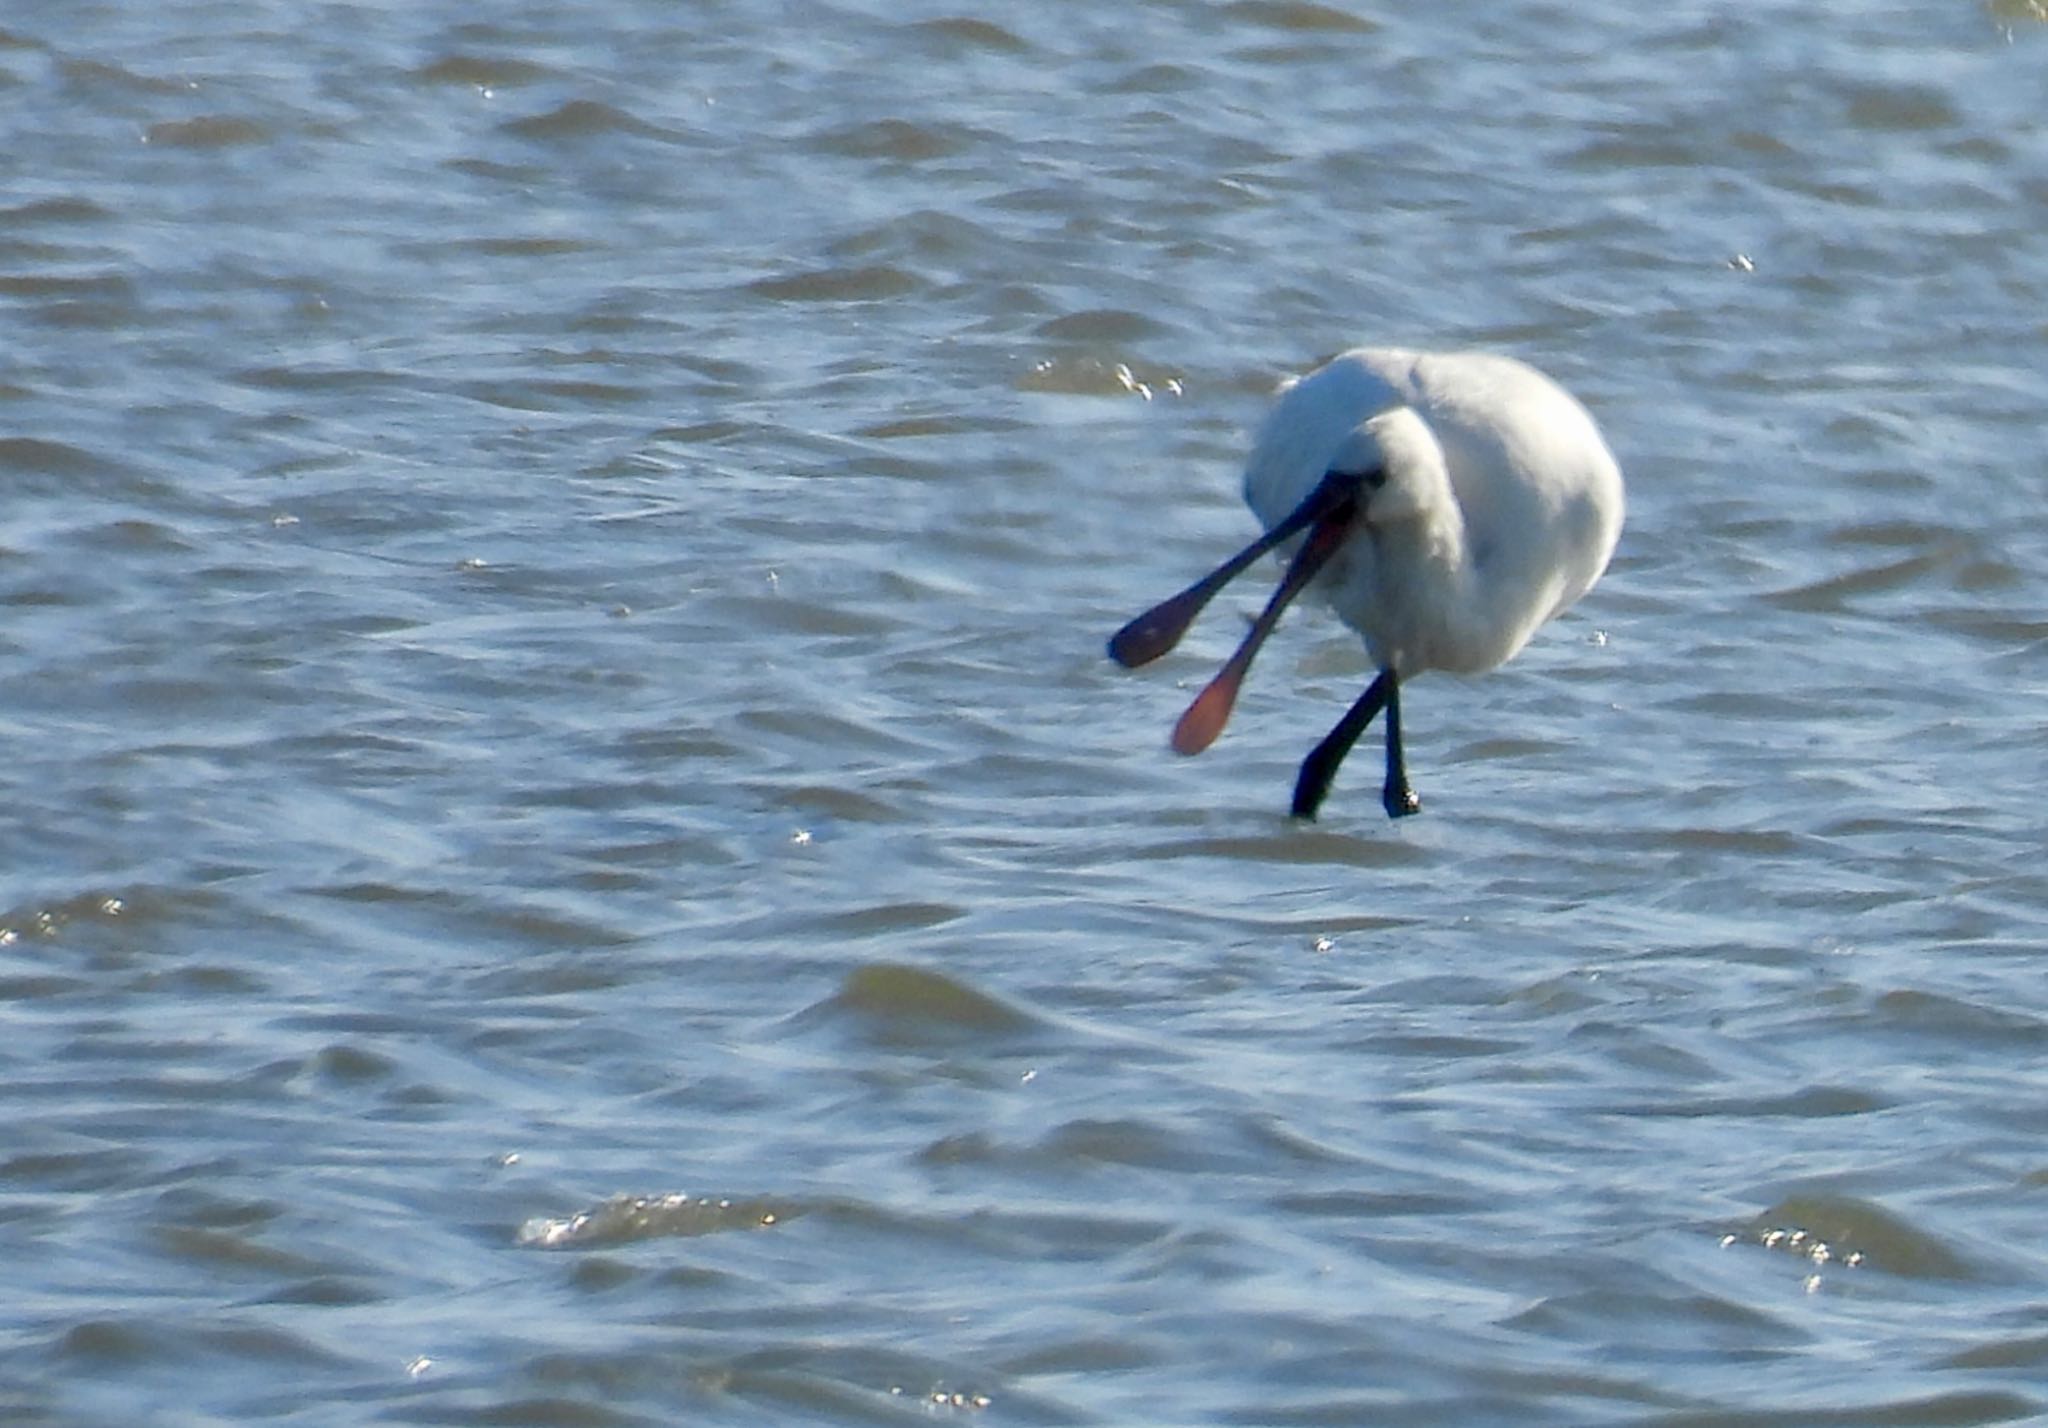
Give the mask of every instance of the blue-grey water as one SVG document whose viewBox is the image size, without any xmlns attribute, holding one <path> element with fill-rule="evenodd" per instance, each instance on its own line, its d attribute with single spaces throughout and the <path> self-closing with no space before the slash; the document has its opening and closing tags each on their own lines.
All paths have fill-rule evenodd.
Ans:
<svg viewBox="0 0 2048 1428">
<path fill-rule="evenodd" d="M 980 6 L 913 0 L 597 0 L 581 5 L 15 0 L 0 9 L 0 1413 L 7 1425 L 477 1424 L 1962 1425 L 2048 1416 L 2048 123 L 2048 16 L 2038 2 L 1438 5 L 1242 0 Z M 1630 522 L 1609 577 L 1503 672 L 1415 682 L 1404 707 L 1421 818 L 1385 820 L 1370 740 L 1314 826 L 1284 817 L 1294 766 L 1371 673 L 1354 637 L 1320 613 L 1290 616 L 1216 749 L 1179 760 L 1164 736 L 1267 588 L 1232 590 L 1175 656 L 1135 674 L 1103 659 L 1102 638 L 1248 537 L 1235 486 L 1248 432 L 1279 376 L 1357 342 L 1503 349 L 1554 372 L 1596 412 L 1630 479 Z"/>
</svg>

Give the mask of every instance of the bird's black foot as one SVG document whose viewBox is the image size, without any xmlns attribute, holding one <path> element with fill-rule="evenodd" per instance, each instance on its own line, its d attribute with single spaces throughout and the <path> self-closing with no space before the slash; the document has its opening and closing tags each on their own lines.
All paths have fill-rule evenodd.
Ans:
<svg viewBox="0 0 2048 1428">
<path fill-rule="evenodd" d="M 1416 814 L 1422 811 L 1421 802 L 1411 787 L 1404 781 L 1397 784 L 1391 783 L 1384 788 L 1382 802 L 1389 818 L 1399 818 Z"/>
<path fill-rule="evenodd" d="M 1292 800 L 1290 811 L 1293 818 L 1314 821 L 1320 806 L 1327 793 L 1335 769 L 1312 753 L 1302 766 Z"/>
</svg>

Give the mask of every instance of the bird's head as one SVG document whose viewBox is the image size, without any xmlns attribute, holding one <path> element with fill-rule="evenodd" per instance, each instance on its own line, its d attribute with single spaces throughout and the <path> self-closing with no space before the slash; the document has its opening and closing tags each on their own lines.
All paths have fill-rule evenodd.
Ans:
<svg viewBox="0 0 2048 1428">
<path fill-rule="evenodd" d="M 1313 486 L 1256 541 L 1191 586 L 1125 625 L 1110 641 L 1110 656 L 1128 668 L 1142 665 L 1168 652 L 1215 593 L 1267 551 L 1306 533 L 1282 581 L 1232 657 L 1188 709 L 1176 727 L 1171 744 L 1179 753 L 1198 753 L 1221 732 L 1252 659 L 1285 610 L 1361 531 L 1376 535 L 1428 517 L 1444 508 L 1450 494 L 1443 453 L 1422 418 L 1380 383 L 1386 401 L 1372 415 L 1344 432 Z M 1324 461 L 1329 426 L 1309 421 L 1300 430 L 1274 429 L 1261 444 L 1273 462 Z"/>
<path fill-rule="evenodd" d="M 1351 429 L 1328 461 L 1330 474 L 1356 483 L 1357 519 L 1369 528 L 1385 529 L 1406 521 L 1421 520 L 1442 509 L 1449 488 L 1444 453 L 1427 423 L 1410 407 L 1399 404 L 1382 411 Z"/>
</svg>

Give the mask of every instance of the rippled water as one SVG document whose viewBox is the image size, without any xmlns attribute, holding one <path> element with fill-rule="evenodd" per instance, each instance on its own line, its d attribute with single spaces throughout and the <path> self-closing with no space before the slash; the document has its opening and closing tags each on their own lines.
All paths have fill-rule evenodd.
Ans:
<svg viewBox="0 0 2048 1428">
<path fill-rule="evenodd" d="M 845 0 L 608 0 L 578 7 L 79 3 L 0 13 L 0 730 L 7 740 L 0 845 L 0 1418 L 9 1423 L 1976 1424 L 2048 1415 L 2048 981 L 2043 981 L 2048 163 L 2040 98 L 2048 35 L 2039 4 L 1397 7 L 1258 0 L 988 8 Z M 1595 409 L 1630 476 L 1631 521 L 1609 579 L 1501 673 L 1418 682 L 1405 705 L 1422 818 L 1388 823 L 1364 755 L 1312 827 L 1283 816 L 1295 764 L 1370 674 L 1354 639 L 1324 617 L 1290 619 L 1218 748 L 1180 761 L 1164 734 L 1263 592 L 1235 592 L 1170 661 L 1134 676 L 1102 658 L 1103 637 L 1246 537 L 1237 463 L 1277 376 L 1360 340 L 1507 349 L 1556 373 Z"/>
</svg>

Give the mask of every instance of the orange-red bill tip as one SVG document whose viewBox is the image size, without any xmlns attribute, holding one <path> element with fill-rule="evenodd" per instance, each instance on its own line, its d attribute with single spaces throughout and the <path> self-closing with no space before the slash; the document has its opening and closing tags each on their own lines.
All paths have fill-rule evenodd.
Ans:
<svg viewBox="0 0 2048 1428">
<path fill-rule="evenodd" d="M 1201 753 L 1219 737 L 1231 714 L 1242 680 L 1244 667 L 1233 660 L 1209 683 L 1189 706 L 1175 726 L 1170 745 L 1179 755 L 1190 756 Z"/>
<path fill-rule="evenodd" d="M 1344 499 L 1330 512 L 1319 518 L 1283 579 L 1231 658 L 1189 706 L 1175 728 L 1170 745 L 1183 756 L 1201 752 L 1216 740 L 1230 717 L 1240 685 L 1258 652 L 1288 604 L 1305 589 L 1319 569 L 1332 557 L 1348 533 L 1352 512 L 1350 500 Z"/>
</svg>

